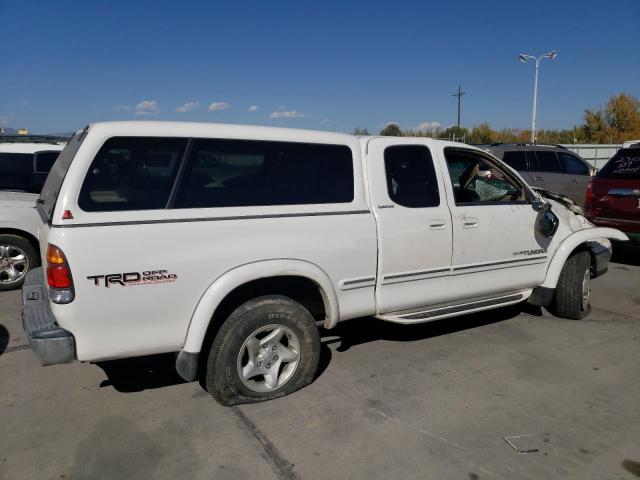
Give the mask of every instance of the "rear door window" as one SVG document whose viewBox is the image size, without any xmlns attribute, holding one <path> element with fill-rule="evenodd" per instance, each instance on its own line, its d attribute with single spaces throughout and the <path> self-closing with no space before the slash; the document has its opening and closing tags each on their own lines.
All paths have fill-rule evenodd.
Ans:
<svg viewBox="0 0 640 480">
<path fill-rule="evenodd" d="M 384 156 L 388 193 L 391 200 L 400 205 L 411 208 L 434 207 L 440 205 L 440 198 L 435 170 L 430 152 L 427 147 L 419 145 L 399 145 L 387 147 L 384 152 Z"/>
<path fill-rule="evenodd" d="M 600 171 L 597 176 L 600 178 L 640 180 L 640 149 L 621 149 L 605 165 Z"/>
<path fill-rule="evenodd" d="M 518 171 L 527 171 L 527 162 L 526 155 L 524 151 L 508 151 L 504 153 L 502 160 L 509 166 Z"/>
<path fill-rule="evenodd" d="M 352 153 L 349 147 L 341 145 L 314 144 L 245 140 L 227 140 L 195 139 L 173 204 L 173 208 L 209 208 L 220 207 L 344 203 L 352 202 L 354 195 L 354 179 Z"/>
<path fill-rule="evenodd" d="M 105 142 L 90 166 L 81 189 L 78 204 L 84 211 L 113 211 L 155 209 L 163 209 L 167 205 L 178 167 L 183 156 L 187 143 L 187 139 L 158 138 L 148 137 L 114 137 Z"/>
<path fill-rule="evenodd" d="M 550 151 L 536 150 L 535 153 L 535 158 L 536 160 L 533 166 L 533 169 L 530 165 L 530 170 L 534 171 L 556 173 L 563 173 L 557 156 L 554 151 Z"/>
</svg>

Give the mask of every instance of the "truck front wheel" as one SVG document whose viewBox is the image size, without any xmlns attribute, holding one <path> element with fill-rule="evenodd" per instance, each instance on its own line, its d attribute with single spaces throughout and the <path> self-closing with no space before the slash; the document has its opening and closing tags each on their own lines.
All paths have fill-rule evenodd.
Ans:
<svg viewBox="0 0 640 480">
<path fill-rule="evenodd" d="M 313 316 L 300 304 L 285 296 L 269 295 L 248 301 L 234 310 L 221 327 L 213 342 L 208 356 L 206 368 L 206 388 L 218 402 L 224 405 L 232 405 L 264 401 L 289 394 L 311 383 L 315 375 L 320 355 L 320 338 Z"/>
<path fill-rule="evenodd" d="M 554 300 L 551 306 L 552 312 L 557 316 L 564 318 L 578 320 L 587 316 L 590 312 L 590 299 L 591 289 L 590 285 L 591 271 L 591 259 L 589 253 L 584 251 L 575 253 L 568 258 L 562 270 L 556 287 Z"/>
</svg>

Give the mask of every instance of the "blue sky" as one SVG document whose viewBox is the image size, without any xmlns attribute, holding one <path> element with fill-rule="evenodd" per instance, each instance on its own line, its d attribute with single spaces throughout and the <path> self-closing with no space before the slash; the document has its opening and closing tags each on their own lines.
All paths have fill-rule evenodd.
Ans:
<svg viewBox="0 0 640 480">
<path fill-rule="evenodd" d="M 128 119 L 180 120 L 243 123 L 348 131 L 359 125 L 375 132 L 391 120 L 408 129 L 435 122 L 446 127 L 456 121 L 454 92 L 460 82 L 467 93 L 463 98 L 462 125 L 469 126 L 485 121 L 496 127 L 529 127 L 534 66 L 517 61 L 518 52 L 537 54 L 556 49 L 559 57 L 542 63 L 538 109 L 538 128 L 568 128 L 581 121 L 584 108 L 601 106 L 613 93 L 626 92 L 640 97 L 640 59 L 639 0 L 436 1 L 238 1 L 63 1 L 0 0 L 0 126 L 27 127 L 38 133 L 76 130 L 93 121 Z"/>
</svg>

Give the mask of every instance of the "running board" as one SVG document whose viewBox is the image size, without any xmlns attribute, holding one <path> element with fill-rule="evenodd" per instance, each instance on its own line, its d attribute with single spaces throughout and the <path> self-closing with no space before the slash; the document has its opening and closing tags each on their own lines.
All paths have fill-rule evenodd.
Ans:
<svg viewBox="0 0 640 480">
<path fill-rule="evenodd" d="M 531 294 L 531 289 L 525 291 L 512 294 L 461 303 L 445 305 L 441 304 L 409 312 L 394 312 L 375 316 L 380 319 L 396 323 L 401 323 L 406 324 L 426 322 L 449 317 L 491 309 L 514 304 L 526 300 Z"/>
</svg>

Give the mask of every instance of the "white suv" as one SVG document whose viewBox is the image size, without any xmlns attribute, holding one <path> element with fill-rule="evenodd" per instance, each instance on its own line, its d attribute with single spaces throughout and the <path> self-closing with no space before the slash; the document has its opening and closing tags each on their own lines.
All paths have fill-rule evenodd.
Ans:
<svg viewBox="0 0 640 480">
<path fill-rule="evenodd" d="M 470 146 L 424 138 L 360 137 L 334 133 L 249 126 L 160 122 L 93 123 L 70 141 L 52 170 L 39 199 L 41 253 L 47 260 L 46 269 L 30 272 L 23 288 L 23 321 L 31 346 L 44 364 L 83 361 L 89 362 L 175 351 L 177 372 L 187 380 L 202 378 L 211 394 L 224 405 L 260 401 L 291 393 L 312 381 L 318 364 L 320 344 L 317 321 L 329 329 L 344 319 L 374 317 L 405 324 L 430 321 L 526 301 L 546 306 L 561 317 L 580 319 L 589 313 L 590 279 L 605 272 L 611 252 L 607 237 L 625 241 L 626 235 L 612 228 L 596 228 L 556 200 L 546 199 L 530 188 L 516 172 L 486 152 Z M 491 177 L 478 173 L 490 169 Z"/>
<path fill-rule="evenodd" d="M 32 138 L 17 138 L 0 136 L 0 291 L 20 288 L 29 269 L 40 265 L 37 238 L 37 228 L 40 222 L 35 207 L 35 203 L 47 175 L 64 145 L 57 139 L 34 142 Z"/>
</svg>

